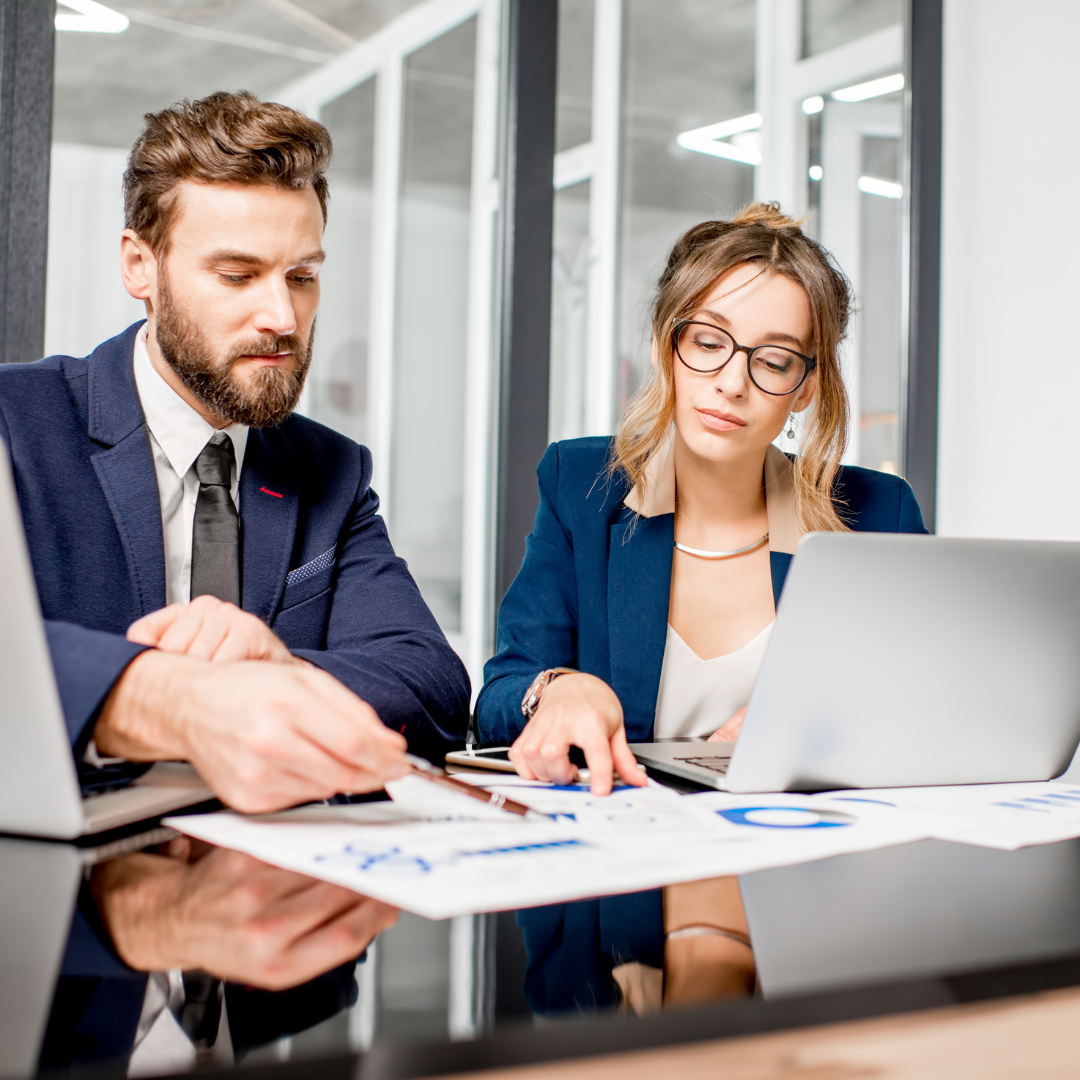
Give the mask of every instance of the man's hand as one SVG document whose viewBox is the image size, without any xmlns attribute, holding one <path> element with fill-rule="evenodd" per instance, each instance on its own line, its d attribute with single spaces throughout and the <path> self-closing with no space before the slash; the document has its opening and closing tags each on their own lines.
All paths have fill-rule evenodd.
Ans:
<svg viewBox="0 0 1080 1080">
<path fill-rule="evenodd" d="M 746 706 L 737 712 L 734 716 L 709 737 L 707 741 L 712 742 L 737 740 L 747 711 Z"/>
<path fill-rule="evenodd" d="M 613 690 L 599 678 L 585 673 L 563 674 L 551 681 L 543 692 L 538 709 L 510 750 L 509 757 L 522 777 L 564 784 L 574 781 L 578 771 L 569 758 L 570 746 L 578 746 L 583 751 L 590 771 L 590 785 L 593 795 L 606 795 L 611 791 L 614 769 L 631 786 L 644 786 L 647 782 L 627 744 L 621 705 Z"/>
<path fill-rule="evenodd" d="M 123 856 L 94 868 L 91 889 L 121 959 L 135 970 L 200 969 L 220 978 L 278 991 L 299 985 L 359 955 L 376 935 L 396 922 L 398 910 L 349 890 L 267 865 L 245 854 L 217 848 L 191 862 L 192 846 L 184 838 L 170 844 L 168 857 L 145 853 Z"/>
<path fill-rule="evenodd" d="M 135 761 L 184 760 L 191 762 L 214 793 L 231 807 L 246 813 L 268 812 L 343 792 L 369 792 L 408 772 L 405 738 L 385 728 L 373 709 L 326 672 L 311 665 L 288 665 L 264 661 L 221 663 L 149 650 L 132 661 L 106 700 L 93 734 L 99 752 Z"/>
<path fill-rule="evenodd" d="M 128 640 L 167 652 L 220 662 L 247 660 L 261 660 L 301 664 L 306 662 L 294 656 L 270 628 L 257 617 L 215 597 L 204 595 L 194 599 L 188 604 L 173 604 L 150 614 L 132 624 L 127 633 Z"/>
</svg>

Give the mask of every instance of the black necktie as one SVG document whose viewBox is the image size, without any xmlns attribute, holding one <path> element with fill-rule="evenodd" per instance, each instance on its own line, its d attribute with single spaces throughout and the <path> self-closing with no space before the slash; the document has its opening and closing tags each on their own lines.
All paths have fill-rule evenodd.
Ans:
<svg viewBox="0 0 1080 1080">
<path fill-rule="evenodd" d="M 223 988 L 222 981 L 200 970 L 188 970 L 182 972 L 185 999 L 177 1017 L 179 1024 L 198 1050 L 214 1047 L 221 1021 Z"/>
<path fill-rule="evenodd" d="M 212 437 L 194 464 L 200 484 L 194 516 L 190 598 L 208 594 L 240 606 L 241 601 L 239 554 L 239 528 L 237 511 L 231 496 L 231 476 L 234 457 L 231 439 L 220 431 Z"/>
</svg>

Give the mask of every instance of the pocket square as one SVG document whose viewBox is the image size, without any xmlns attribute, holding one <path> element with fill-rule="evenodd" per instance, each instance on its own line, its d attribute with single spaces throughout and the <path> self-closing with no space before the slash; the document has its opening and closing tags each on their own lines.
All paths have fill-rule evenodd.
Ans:
<svg viewBox="0 0 1080 1080">
<path fill-rule="evenodd" d="M 291 586 L 306 580 L 333 566 L 336 558 L 336 548 L 332 548 L 316 558 L 289 572 L 286 581 L 286 586 Z"/>
</svg>

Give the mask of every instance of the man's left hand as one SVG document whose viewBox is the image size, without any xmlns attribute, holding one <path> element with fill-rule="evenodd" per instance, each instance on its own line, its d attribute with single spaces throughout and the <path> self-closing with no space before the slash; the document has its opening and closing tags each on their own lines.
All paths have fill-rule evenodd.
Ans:
<svg viewBox="0 0 1080 1080">
<path fill-rule="evenodd" d="M 162 651 L 219 662 L 259 660 L 301 664 L 305 662 L 294 656 L 272 630 L 258 618 L 232 604 L 204 594 L 185 604 L 173 604 L 150 614 L 132 624 L 127 633 L 128 640 L 157 648 Z"/>
</svg>

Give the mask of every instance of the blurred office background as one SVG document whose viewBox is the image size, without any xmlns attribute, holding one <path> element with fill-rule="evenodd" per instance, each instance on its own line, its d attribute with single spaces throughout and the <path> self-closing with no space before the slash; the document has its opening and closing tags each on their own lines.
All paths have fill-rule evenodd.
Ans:
<svg viewBox="0 0 1080 1080">
<path fill-rule="evenodd" d="M 531 472 L 547 440 L 606 434 L 649 370 L 648 307 L 667 249 L 688 225 L 731 214 L 753 198 L 775 199 L 833 252 L 855 287 L 859 310 L 843 356 L 853 407 L 848 461 L 908 476 L 939 532 L 1080 538 L 1080 495 L 1067 480 L 1079 381 L 1067 324 L 1076 306 L 1073 193 L 1077 151 L 1058 126 L 1077 96 L 1067 44 L 1080 30 L 1080 8 L 1066 0 L 1036 0 L 1022 7 L 999 0 L 192 0 L 59 0 L 48 29 L 25 14 L 42 0 L 5 0 L 5 57 L 36 33 L 54 55 L 44 296 L 12 302 L 19 269 L 9 226 L 5 310 L 43 322 L 43 351 L 83 354 L 143 315 L 119 283 L 120 174 L 145 112 L 219 89 L 243 88 L 301 109 L 328 125 L 336 145 L 316 355 L 301 410 L 369 446 L 392 538 L 478 685 L 500 594 L 516 568 L 536 492 Z M 33 327 L 5 340 L 5 360 L 32 360 Z M 20 210 L 15 164 L 4 177 L 9 218 Z M 22 152 L 0 129 L 0 156 Z"/>
<path fill-rule="evenodd" d="M 336 145 L 316 355 L 302 411 L 373 448 L 375 479 L 393 539 L 478 687 L 501 591 L 516 569 L 536 498 L 533 471 L 548 439 L 607 434 L 649 367 L 648 301 L 670 243 L 692 223 L 731 214 L 752 198 L 776 199 L 832 250 L 855 286 L 859 311 L 843 357 L 853 405 L 849 461 L 907 476 L 939 533 L 1080 540 L 1080 498 L 1071 457 L 1080 410 L 1080 371 L 1070 325 L 1080 292 L 1075 201 L 1080 152 L 1067 127 L 1080 105 L 1072 44 L 1080 35 L 1076 0 L 583 0 L 109 0 L 0 0 L 0 359 L 27 362 L 48 351 L 84 354 L 143 315 L 119 281 L 120 174 L 145 112 L 219 89 L 244 89 L 300 108 L 329 126 Z M 493 1004 L 476 1001 L 465 973 L 491 928 L 471 918 L 431 926 L 432 942 L 407 917 L 372 950 L 356 1007 L 341 1017 L 361 1046 L 391 1029 L 470 1035 Z M 416 963 L 379 964 L 378 950 Z"/>
</svg>

